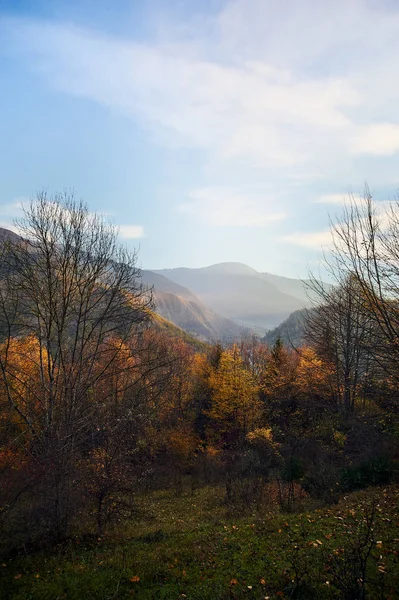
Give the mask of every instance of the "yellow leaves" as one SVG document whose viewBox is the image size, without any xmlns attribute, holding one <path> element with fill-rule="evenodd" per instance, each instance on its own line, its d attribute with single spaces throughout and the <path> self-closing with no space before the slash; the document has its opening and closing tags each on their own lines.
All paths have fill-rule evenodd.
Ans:
<svg viewBox="0 0 399 600">
<path fill-rule="evenodd" d="M 249 442 L 256 442 L 273 443 L 273 437 L 272 430 L 269 426 L 269 428 L 258 428 L 253 431 L 249 432 L 246 437 Z"/>
<path fill-rule="evenodd" d="M 252 429 L 254 422 L 259 414 L 261 406 L 258 396 L 258 388 L 252 375 L 245 367 L 237 345 L 222 352 L 218 368 L 212 372 L 209 378 L 209 384 L 213 392 L 212 407 L 208 413 L 210 417 L 216 420 L 225 421 L 233 417 L 236 423 L 241 426 L 246 425 L 247 429 Z"/>
<path fill-rule="evenodd" d="M 300 352 L 300 359 L 296 371 L 295 384 L 305 393 L 312 389 L 316 389 L 324 386 L 331 371 L 331 367 L 323 362 L 317 355 L 314 350 L 308 347 L 303 347 Z"/>
<path fill-rule="evenodd" d="M 48 365 L 50 358 L 42 347 L 35 336 L 31 335 L 24 338 L 17 339 L 11 338 L 7 343 L 3 343 L 0 347 L 1 360 L 4 367 L 3 375 L 6 379 L 1 382 L 0 387 L 7 386 L 14 403 L 32 420 L 43 406 L 43 387 L 48 371 Z"/>
<path fill-rule="evenodd" d="M 335 430 L 333 433 L 333 437 L 334 441 L 338 447 L 342 449 L 344 446 L 348 436 L 339 431 Z"/>
<path fill-rule="evenodd" d="M 234 586 L 238 584 L 238 580 L 234 578 L 230 580 L 230 585 Z"/>
<path fill-rule="evenodd" d="M 376 544 L 376 548 L 380 548 L 378 549 L 382 548 L 383 544 L 383 542 L 381 541 L 377 541 Z"/>
<path fill-rule="evenodd" d="M 168 432 L 166 443 L 172 454 L 181 459 L 186 459 L 193 454 L 200 444 L 200 439 L 196 434 L 187 427 L 181 426 Z"/>
</svg>

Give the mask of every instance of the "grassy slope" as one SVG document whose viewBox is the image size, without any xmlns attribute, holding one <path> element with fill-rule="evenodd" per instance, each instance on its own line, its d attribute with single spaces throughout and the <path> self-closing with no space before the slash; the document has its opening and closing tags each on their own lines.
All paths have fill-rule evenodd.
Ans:
<svg viewBox="0 0 399 600">
<path fill-rule="evenodd" d="M 153 326 L 160 331 L 164 331 L 173 337 L 181 339 L 197 351 L 204 352 L 208 347 L 207 343 L 197 339 L 184 330 L 174 324 L 156 313 L 152 313 L 153 322 Z"/>
<path fill-rule="evenodd" d="M 209 488 L 200 490 L 194 494 L 176 498 L 169 492 L 158 492 L 138 500 L 144 510 L 142 518 L 109 537 L 90 543 L 76 541 L 49 553 L 41 553 L 6 561 L 1 568 L 0 598 L 13 600 L 98 599 L 124 598 L 163 599 L 187 598 L 191 600 L 289 598 L 343 598 L 334 582 L 350 567 L 349 552 L 361 537 L 364 517 L 373 498 L 377 499 L 376 513 L 368 576 L 376 585 L 369 585 L 367 599 L 393 599 L 399 597 L 399 578 L 398 557 L 399 547 L 398 486 L 384 489 L 371 489 L 351 495 L 338 506 L 288 515 L 280 515 L 270 509 L 257 514 L 237 517 L 229 516 L 221 501 L 222 490 Z"/>
</svg>

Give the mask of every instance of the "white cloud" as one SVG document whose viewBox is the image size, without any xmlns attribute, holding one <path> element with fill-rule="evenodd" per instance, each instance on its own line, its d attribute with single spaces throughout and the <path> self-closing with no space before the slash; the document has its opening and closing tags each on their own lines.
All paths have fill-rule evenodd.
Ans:
<svg viewBox="0 0 399 600">
<path fill-rule="evenodd" d="M 388 156 L 394 154 L 399 151 L 399 124 L 396 124 L 387 122 L 385 123 L 377 123 L 366 126 L 360 130 L 359 134 L 353 138 L 352 151 L 357 154 L 368 154 L 380 156 Z"/>
<path fill-rule="evenodd" d="M 144 230 L 142 226 L 138 225 L 121 225 L 117 227 L 119 232 L 119 236 L 123 239 L 138 239 L 144 237 Z"/>
<path fill-rule="evenodd" d="M 303 164 L 318 147 L 324 147 L 327 136 L 330 144 L 352 125 L 344 110 L 358 104 L 359 97 L 349 80 L 340 76 L 321 76 L 311 79 L 307 74 L 287 68 L 276 68 L 266 60 L 246 60 L 227 63 L 221 59 L 211 59 L 188 52 L 182 54 L 179 44 L 164 46 L 139 44 L 103 36 L 73 27 L 39 22 L 18 22 L 13 29 L 13 38 L 23 46 L 41 73 L 57 88 L 75 95 L 89 98 L 141 121 L 164 144 L 206 149 L 214 156 L 227 160 L 238 159 L 257 165 L 283 165 Z"/>
<path fill-rule="evenodd" d="M 6 217 L 14 219 L 22 216 L 23 212 L 23 207 L 29 203 L 29 199 L 25 197 L 17 198 L 10 203 L 4 204 L 0 204 L 0 215 Z"/>
<path fill-rule="evenodd" d="M 399 126 L 395 123 L 399 101 L 399 6 L 393 3 L 365 0 L 322 2 L 311 0 L 226 0 L 223 9 L 201 20 L 197 15 L 193 21 L 168 23 L 158 38 L 139 43 L 132 39 L 114 37 L 64 23 L 16 19 L 0 22 L 0 38 L 6 46 L 57 90 L 96 102 L 124 115 L 142 127 L 156 142 L 169 148 L 181 147 L 202 150 L 217 183 L 231 180 L 218 174 L 227 168 L 240 181 L 251 181 L 253 172 L 262 173 L 267 181 L 275 180 L 277 193 L 288 182 L 306 182 L 308 190 L 316 179 L 329 180 L 337 190 L 343 185 L 360 185 L 367 177 L 373 185 L 378 177 L 386 184 L 397 180 L 396 165 L 390 164 L 383 170 L 373 157 L 395 155 L 399 150 Z M 240 223 L 260 224 L 283 218 L 276 209 L 264 211 L 260 199 L 236 192 L 226 198 L 208 190 L 206 198 L 194 194 L 180 209 L 211 223 Z M 324 204 L 341 204 L 343 197 L 334 194 L 315 201 Z"/>
<path fill-rule="evenodd" d="M 190 201 L 184 203 L 179 206 L 179 210 L 194 217 L 207 225 L 215 227 L 264 227 L 274 222 L 283 220 L 286 215 L 282 212 L 276 210 L 271 199 L 265 196 L 240 192 L 235 189 L 211 187 L 193 191 L 190 195 Z"/>
<path fill-rule="evenodd" d="M 0 227 L 6 229 L 7 229 L 16 233 L 19 233 L 18 230 L 13 224 L 6 221 L 4 221 L 0 220 Z"/>
<path fill-rule="evenodd" d="M 325 231 L 313 232 L 299 232 L 287 235 L 282 237 L 281 241 L 294 245 L 307 248 L 314 249 L 331 248 L 333 241 L 332 233 L 329 229 Z"/>
<path fill-rule="evenodd" d="M 356 204 L 362 204 L 364 201 L 364 196 L 357 194 L 348 193 L 346 194 L 328 194 L 317 197 L 313 202 L 317 204 L 336 205 L 344 205 L 349 202 Z"/>
</svg>

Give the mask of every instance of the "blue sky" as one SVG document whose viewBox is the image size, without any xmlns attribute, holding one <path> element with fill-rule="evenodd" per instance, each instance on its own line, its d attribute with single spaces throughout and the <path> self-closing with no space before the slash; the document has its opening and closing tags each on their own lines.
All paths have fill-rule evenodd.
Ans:
<svg viewBox="0 0 399 600">
<path fill-rule="evenodd" d="M 377 200 L 391 200 L 398 188 L 399 128 L 399 2 L 389 0 L 147 0 L 0 0 L 0 224 L 7 227 L 19 213 L 19 205 L 44 187 L 51 192 L 72 188 L 95 210 L 103 213 L 120 228 L 121 240 L 130 247 L 139 247 L 139 263 L 145 268 L 201 266 L 223 261 L 241 261 L 261 271 L 304 277 L 309 269 L 317 268 L 322 246 L 329 248 L 328 217 L 338 215 L 346 193 L 361 193 L 366 180 Z"/>
</svg>

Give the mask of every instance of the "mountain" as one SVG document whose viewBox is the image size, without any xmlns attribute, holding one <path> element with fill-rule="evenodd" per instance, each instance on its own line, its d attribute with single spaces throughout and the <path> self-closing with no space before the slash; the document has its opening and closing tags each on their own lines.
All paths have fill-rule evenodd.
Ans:
<svg viewBox="0 0 399 600">
<path fill-rule="evenodd" d="M 305 308 L 301 310 L 298 310 L 290 314 L 288 318 L 271 331 L 267 332 L 262 341 L 271 347 L 279 339 L 286 345 L 290 347 L 300 347 L 304 342 L 304 321 L 307 312 Z"/>
<path fill-rule="evenodd" d="M 20 236 L 13 232 L 13 231 L 0 227 L 0 244 L 5 242 L 6 241 L 10 241 L 14 243 L 19 242 L 17 241 L 21 240 Z"/>
<path fill-rule="evenodd" d="M 154 272 L 192 290 L 202 302 L 214 311 L 247 327 L 254 328 L 264 332 L 268 329 L 276 327 L 293 312 L 310 304 L 306 294 L 306 285 L 299 280 L 276 276 L 266 273 L 260 273 L 248 266 L 240 263 L 221 263 L 207 267 L 194 269 L 182 268 L 158 270 Z"/>
<path fill-rule="evenodd" d="M 224 341 L 230 341 L 241 336 L 243 328 L 233 321 L 219 315 L 210 309 L 197 297 L 191 291 L 166 277 L 155 272 L 142 270 L 142 282 L 149 287 L 153 287 L 153 291 L 156 308 L 156 312 L 164 318 L 200 339 L 207 340 L 220 339 Z"/>
<path fill-rule="evenodd" d="M 154 271 L 142 270 L 142 281 L 148 287 L 153 288 L 157 314 L 200 340 L 208 341 L 218 339 L 225 341 L 232 341 L 252 329 L 263 335 L 267 330 L 277 326 L 293 312 L 308 304 L 304 283 L 297 280 L 259 272 L 242 263 L 222 263 L 198 269 L 179 268 Z M 8 239 L 15 242 L 21 239 L 17 234 L 4 228 L 0 228 L 0 244 Z"/>
</svg>

